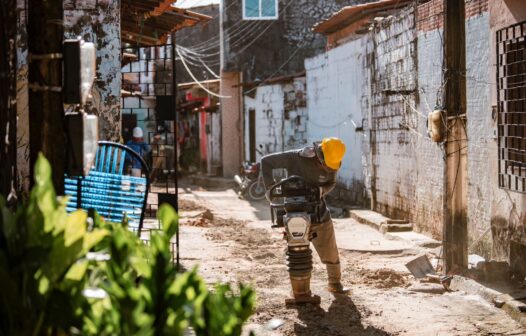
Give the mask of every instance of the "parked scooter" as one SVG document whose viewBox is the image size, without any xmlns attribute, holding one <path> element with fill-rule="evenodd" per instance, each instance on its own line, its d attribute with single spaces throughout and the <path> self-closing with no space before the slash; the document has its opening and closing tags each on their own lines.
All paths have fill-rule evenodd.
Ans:
<svg viewBox="0 0 526 336">
<path fill-rule="evenodd" d="M 238 193 L 241 197 L 245 197 L 252 200 L 260 200 L 264 198 L 266 190 L 264 185 L 263 178 L 260 171 L 260 163 L 257 163 L 246 161 L 245 160 L 240 168 L 240 174 L 233 177 L 239 189 Z M 258 153 L 263 154 L 258 149 Z"/>
</svg>

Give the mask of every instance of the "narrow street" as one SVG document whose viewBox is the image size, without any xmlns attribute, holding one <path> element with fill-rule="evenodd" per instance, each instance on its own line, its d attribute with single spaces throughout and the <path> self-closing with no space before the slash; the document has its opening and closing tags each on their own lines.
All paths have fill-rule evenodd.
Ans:
<svg viewBox="0 0 526 336">
<path fill-rule="evenodd" d="M 181 220 L 181 264 L 186 270 L 199 264 L 200 273 L 210 285 L 218 281 L 235 283 L 240 282 L 251 284 L 257 292 L 257 309 L 244 330 L 252 330 L 258 335 L 525 335 L 526 331 L 502 311 L 492 306 L 478 296 L 472 296 L 457 292 L 442 292 L 418 283 L 403 265 L 417 255 L 431 251 L 400 241 L 387 240 L 381 233 L 350 218 L 335 219 L 335 227 L 341 258 L 344 283 L 352 288 L 352 295 L 332 295 L 325 290 L 326 275 L 323 265 L 315 257 L 315 268 L 311 285 L 313 292 L 321 296 L 322 302 L 319 308 L 314 306 L 285 307 L 284 301 L 290 290 L 280 231 L 271 229 L 268 206 L 265 202 L 250 203 L 237 197 L 233 190 L 219 191 L 209 191 L 196 187 L 180 188 Z M 420 292 L 417 287 L 433 289 L 434 294 Z M 202 214 L 207 208 L 212 212 L 213 216 Z"/>
</svg>

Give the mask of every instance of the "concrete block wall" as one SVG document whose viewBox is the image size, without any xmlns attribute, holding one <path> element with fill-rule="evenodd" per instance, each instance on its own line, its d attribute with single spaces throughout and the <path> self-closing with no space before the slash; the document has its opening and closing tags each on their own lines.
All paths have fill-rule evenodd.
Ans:
<svg viewBox="0 0 526 336">
<path fill-rule="evenodd" d="M 367 39 L 358 39 L 328 51 L 315 57 L 306 59 L 305 64 L 307 76 L 308 142 L 318 141 L 326 137 L 340 137 L 345 143 L 348 148 L 338 175 L 338 187 L 332 194 L 355 204 L 363 204 L 366 195 L 364 185 L 364 174 L 362 165 L 363 155 L 362 147 L 365 133 L 360 131 L 363 126 L 364 116 L 362 110 L 362 99 L 367 88 L 363 84 L 365 79 L 363 70 L 365 54 L 363 53 Z"/>
<path fill-rule="evenodd" d="M 307 145 L 307 118 L 305 77 L 298 77 L 289 82 L 265 85 L 262 85 L 254 89 L 256 93 L 244 95 L 245 131 L 245 158 L 250 158 L 249 147 L 249 111 L 254 108 L 256 117 L 255 125 L 256 141 L 256 147 L 263 146 L 262 152 L 266 154 L 299 148 Z M 256 161 L 261 160 L 261 155 L 256 152 Z"/>
<path fill-rule="evenodd" d="M 258 87 L 254 98 L 244 95 L 245 127 L 245 158 L 250 158 L 249 147 L 249 133 L 248 114 L 250 109 L 254 109 L 256 117 L 255 125 L 256 137 L 256 146 L 258 149 L 260 144 L 263 145 L 263 154 L 278 152 L 284 150 L 283 117 L 283 96 L 284 94 L 282 85 L 276 84 L 274 85 L 266 85 Z M 261 155 L 256 152 L 256 158 L 258 162 L 261 158 Z"/>
</svg>

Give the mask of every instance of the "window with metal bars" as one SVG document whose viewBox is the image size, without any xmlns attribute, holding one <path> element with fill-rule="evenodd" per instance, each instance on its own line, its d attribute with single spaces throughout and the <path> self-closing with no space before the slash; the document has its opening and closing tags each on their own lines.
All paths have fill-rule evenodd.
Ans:
<svg viewBox="0 0 526 336">
<path fill-rule="evenodd" d="M 497 61 L 497 88 L 498 110 L 498 146 L 499 168 L 499 187 L 517 192 L 526 193 L 526 21 L 497 31 L 496 41 Z"/>
</svg>

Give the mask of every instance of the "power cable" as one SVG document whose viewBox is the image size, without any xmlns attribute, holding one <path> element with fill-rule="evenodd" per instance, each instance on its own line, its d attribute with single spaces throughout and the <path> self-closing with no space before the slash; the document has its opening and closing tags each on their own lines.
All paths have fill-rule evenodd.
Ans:
<svg viewBox="0 0 526 336">
<path fill-rule="evenodd" d="M 243 93 L 245 94 L 245 95 L 255 90 L 256 89 L 266 81 L 274 76 L 281 71 L 284 66 L 289 63 L 292 59 L 302 47 L 300 44 L 294 51 L 284 63 L 275 71 L 259 84 L 257 85 L 253 88 Z"/>
<path fill-rule="evenodd" d="M 202 84 L 194 75 L 189 68 L 180 52 L 176 48 L 176 52 L 179 56 L 183 65 L 187 72 L 190 76 L 196 83 L 202 89 L 206 92 L 213 96 L 220 98 L 231 98 L 231 96 L 226 96 L 220 95 L 211 91 Z"/>
</svg>

